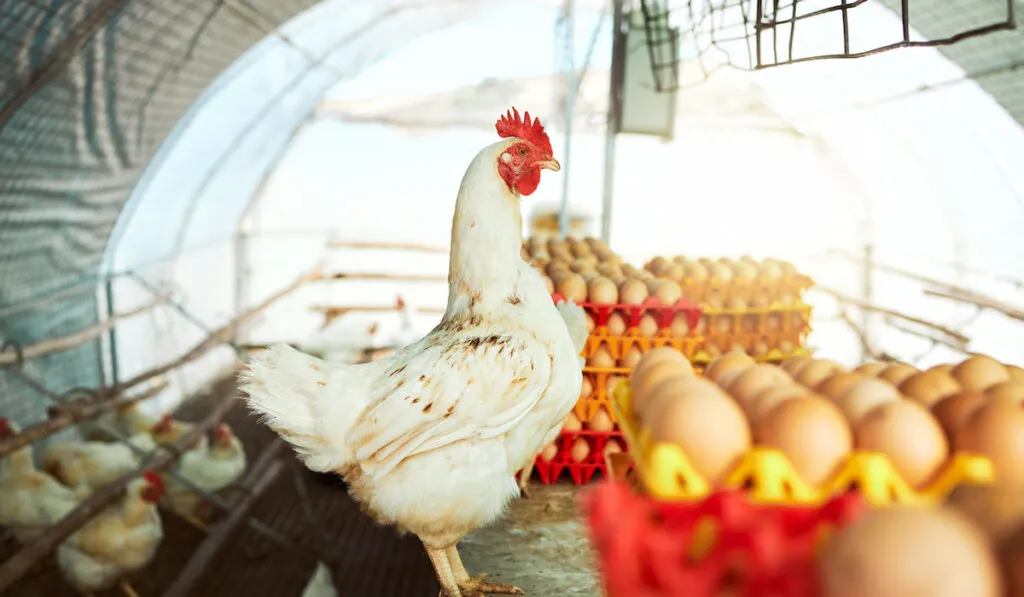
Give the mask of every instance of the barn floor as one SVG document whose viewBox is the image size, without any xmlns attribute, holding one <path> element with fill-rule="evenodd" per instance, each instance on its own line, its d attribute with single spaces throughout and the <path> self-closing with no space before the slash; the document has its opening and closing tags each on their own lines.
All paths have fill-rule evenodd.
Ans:
<svg viewBox="0 0 1024 597">
<path fill-rule="evenodd" d="M 299 597 L 318 560 L 329 566 L 340 597 L 437 597 L 439 589 L 427 557 L 417 539 L 379 527 L 363 515 L 347 495 L 339 479 L 311 473 L 294 460 L 290 451 L 281 451 L 288 465 L 249 513 L 294 543 L 291 548 L 276 543 L 243 524 L 237 529 L 196 586 L 192 596 Z M 590 551 L 575 503 L 578 491 L 568 483 L 544 487 L 536 481 L 532 499 L 515 501 L 508 518 L 467 538 L 461 547 L 467 567 L 473 575 L 485 571 L 494 581 L 515 583 L 534 597 L 570 597 L 599 595 Z M 170 514 L 163 515 L 165 538 L 153 563 L 131 581 L 140 597 L 157 597 L 171 585 L 205 537 L 203 533 Z M 51 561 L 10 588 L 11 597 L 79 597 L 62 579 Z M 250 464 L 275 435 L 257 422 L 242 408 L 235 408 L 226 419 L 246 445 Z M 178 416 L 185 420 L 199 419 L 217 397 L 235 389 L 229 380 L 184 407 Z M 0 562 L 18 549 L 10 537 L 0 535 Z M 122 595 L 114 591 L 96 597 Z M 302 495 L 308 496 L 308 509 L 304 504 Z"/>
</svg>

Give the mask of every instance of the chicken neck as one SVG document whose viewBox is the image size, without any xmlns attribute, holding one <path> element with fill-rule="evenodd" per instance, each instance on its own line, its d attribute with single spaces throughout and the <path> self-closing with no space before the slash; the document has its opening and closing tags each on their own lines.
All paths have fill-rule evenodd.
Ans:
<svg viewBox="0 0 1024 597">
<path fill-rule="evenodd" d="M 515 290 L 519 276 L 520 253 L 522 242 L 522 219 L 518 196 L 511 191 L 498 174 L 495 156 L 505 144 L 499 143 L 481 152 L 468 168 L 459 191 L 453 219 L 450 254 L 448 306 L 444 317 L 446 321 L 474 314 L 486 316 L 503 308 Z"/>
</svg>

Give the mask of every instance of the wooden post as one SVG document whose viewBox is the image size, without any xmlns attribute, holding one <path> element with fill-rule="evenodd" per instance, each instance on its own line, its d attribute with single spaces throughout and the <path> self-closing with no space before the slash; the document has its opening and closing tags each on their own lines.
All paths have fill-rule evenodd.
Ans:
<svg viewBox="0 0 1024 597">
<path fill-rule="evenodd" d="M 50 527 L 37 539 L 23 548 L 0 566 L 0 594 L 32 570 L 40 561 L 51 553 L 66 539 L 86 525 L 92 518 L 122 497 L 128 484 L 148 471 L 161 471 L 176 462 L 180 455 L 190 448 L 240 402 L 237 396 L 231 395 L 211 411 L 205 419 L 171 446 L 157 448 L 150 457 L 144 460 L 138 469 L 99 489 L 63 518 Z"/>
<path fill-rule="evenodd" d="M 965 344 L 970 341 L 968 337 L 943 325 L 879 306 L 869 302 L 847 296 L 833 289 L 822 286 L 814 286 L 814 289 L 823 292 L 832 296 L 842 303 L 854 306 L 861 309 L 883 314 L 900 319 L 935 330 L 957 341 Z"/>
</svg>

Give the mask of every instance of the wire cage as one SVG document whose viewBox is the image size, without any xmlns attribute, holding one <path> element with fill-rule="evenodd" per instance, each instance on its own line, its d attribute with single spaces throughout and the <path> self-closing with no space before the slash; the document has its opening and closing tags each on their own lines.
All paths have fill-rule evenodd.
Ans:
<svg viewBox="0 0 1024 597">
<path fill-rule="evenodd" d="M 639 10 L 646 36 L 655 86 L 663 93 L 701 82 L 721 67 L 755 70 L 816 60 L 860 58 L 900 48 L 948 46 L 962 41 L 1016 28 L 1015 0 L 985 0 L 967 5 L 937 0 L 882 0 L 881 4 L 893 13 L 883 27 L 874 11 L 879 3 L 866 0 L 639 0 Z"/>
</svg>

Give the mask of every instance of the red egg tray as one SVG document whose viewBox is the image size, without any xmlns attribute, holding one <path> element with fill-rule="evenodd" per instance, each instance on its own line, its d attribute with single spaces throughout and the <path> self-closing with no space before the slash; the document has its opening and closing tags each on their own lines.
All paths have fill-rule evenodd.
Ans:
<svg viewBox="0 0 1024 597">
<path fill-rule="evenodd" d="M 664 304 L 655 297 L 649 297 L 640 305 L 612 304 L 602 304 L 586 302 L 579 303 L 594 319 L 595 327 L 605 327 L 612 313 L 619 312 L 625 317 L 627 329 L 636 328 L 644 315 L 651 314 L 657 322 L 660 331 L 669 328 L 677 315 L 682 314 L 686 315 L 688 326 L 692 331 L 696 328 L 701 318 L 702 308 L 684 298 L 671 305 Z M 565 299 L 558 293 L 554 293 L 551 298 L 557 303 Z"/>
<path fill-rule="evenodd" d="M 736 597 L 819 597 L 813 553 L 826 527 L 842 528 L 858 517 L 864 508 L 863 498 L 853 493 L 837 496 L 822 506 L 808 507 L 753 505 L 741 490 L 720 491 L 699 502 L 662 502 L 633 492 L 623 482 L 599 484 L 584 496 L 582 505 L 596 550 L 608 597 L 718 597 L 728 588 Z M 701 530 L 709 519 L 713 522 L 713 532 L 702 535 Z M 706 547 L 695 557 L 695 545 Z"/>
<path fill-rule="evenodd" d="M 542 484 L 553 484 L 567 471 L 574 484 L 581 485 L 588 484 L 598 471 L 607 477 L 607 466 L 603 451 L 609 440 L 616 439 L 626 453 L 628 448 L 621 431 L 616 428 L 608 433 L 584 429 L 580 431 L 569 431 L 563 430 L 558 440 L 559 448 L 555 457 L 549 461 L 544 461 L 539 454 L 535 462 L 534 468 Z M 586 459 L 580 462 L 574 461 L 570 454 L 572 444 L 580 437 L 585 438 L 590 446 L 590 451 Z"/>
</svg>

